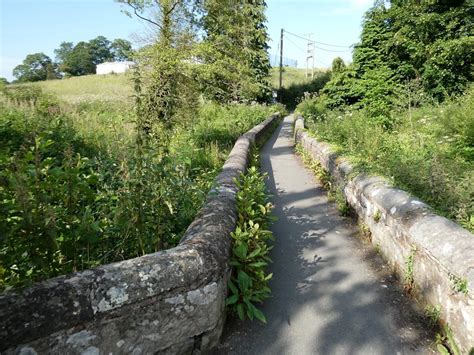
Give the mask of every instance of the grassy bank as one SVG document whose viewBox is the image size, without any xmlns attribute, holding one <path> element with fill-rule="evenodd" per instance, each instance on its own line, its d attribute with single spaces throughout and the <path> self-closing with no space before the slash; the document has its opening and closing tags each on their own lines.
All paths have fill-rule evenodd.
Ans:
<svg viewBox="0 0 474 355">
<path fill-rule="evenodd" d="M 300 85 L 307 84 L 311 82 L 311 78 L 306 76 L 306 69 L 302 68 L 298 68 L 284 67 L 282 85 L 284 88 L 288 88 L 293 85 Z M 274 89 L 278 89 L 279 85 L 279 67 L 273 67 L 270 72 L 271 76 L 271 84 Z M 317 76 L 328 71 L 325 69 L 321 69 L 317 68 L 315 71 L 315 76 Z"/>
<path fill-rule="evenodd" d="M 474 232 L 474 115 L 474 87 L 463 96 L 440 105 L 431 105 L 393 113 L 391 129 L 384 128 L 380 123 L 371 121 L 363 110 L 347 112 L 326 112 L 319 107 L 318 100 L 309 100 L 299 105 L 298 110 L 306 117 L 310 132 L 320 139 L 331 143 L 340 152 L 351 159 L 358 169 L 373 174 L 382 175 L 390 179 L 394 185 L 409 191 L 429 204 L 439 213 L 453 219 L 469 230 Z"/>
</svg>

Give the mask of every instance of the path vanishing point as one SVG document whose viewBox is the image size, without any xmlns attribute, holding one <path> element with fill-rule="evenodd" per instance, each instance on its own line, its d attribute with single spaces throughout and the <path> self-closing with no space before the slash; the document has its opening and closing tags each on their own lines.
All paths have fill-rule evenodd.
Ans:
<svg viewBox="0 0 474 355">
<path fill-rule="evenodd" d="M 288 115 L 265 145 L 261 154 L 261 169 L 268 174 L 267 184 L 275 206 L 274 213 L 279 220 L 271 226 L 275 239 L 270 270 L 274 274 L 271 282 L 272 296 L 261 308 L 267 317 L 267 324 L 228 318 L 222 342 L 215 354 L 425 354 L 433 352 L 433 342 L 421 322 L 419 313 L 412 309 L 411 302 L 403 293 L 400 286 L 376 252 L 357 238 L 357 229 L 352 219 L 340 216 L 334 204 L 328 201 L 326 192 L 294 153 L 294 142 L 292 138 L 292 117 Z"/>
</svg>

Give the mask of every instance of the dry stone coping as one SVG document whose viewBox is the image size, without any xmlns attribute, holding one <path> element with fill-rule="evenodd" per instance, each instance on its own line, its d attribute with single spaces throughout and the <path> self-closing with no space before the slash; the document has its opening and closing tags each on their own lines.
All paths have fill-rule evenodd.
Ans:
<svg viewBox="0 0 474 355">
<path fill-rule="evenodd" d="M 466 354 L 474 345 L 474 235 L 454 222 L 435 213 L 428 205 L 404 191 L 391 186 L 386 179 L 377 176 L 355 175 L 352 165 L 333 151 L 329 144 L 319 141 L 304 130 L 304 122 L 301 116 L 296 118 L 295 127 L 296 141 L 329 172 L 332 178 L 358 216 L 370 228 L 372 243 L 380 249 L 387 260 L 401 275 L 402 281 L 406 270 L 408 257 L 413 254 L 413 278 L 415 286 L 415 294 L 422 302 L 441 307 L 441 318 L 453 331 L 459 346 Z M 456 282 L 463 282 L 467 284 L 467 293 L 456 289 Z"/>
<path fill-rule="evenodd" d="M 117 262 L 39 282 L 25 289 L 9 291 L 0 295 L 0 351 L 7 353 L 89 353 L 154 352 L 158 350 L 170 353 L 186 352 L 195 349 L 205 351 L 217 345 L 225 317 L 224 303 L 227 291 L 226 284 L 230 269 L 229 264 L 231 245 L 230 233 L 235 230 L 237 215 L 235 196 L 237 189 L 234 180 L 246 171 L 250 149 L 281 117 L 276 113 L 240 137 L 235 144 L 214 184 L 206 202 L 188 229 L 177 247 L 133 259 Z"/>
</svg>

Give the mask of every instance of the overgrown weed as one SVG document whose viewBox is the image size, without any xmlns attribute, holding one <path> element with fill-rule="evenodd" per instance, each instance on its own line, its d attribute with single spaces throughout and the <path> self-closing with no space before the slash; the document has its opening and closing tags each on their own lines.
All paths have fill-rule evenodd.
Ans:
<svg viewBox="0 0 474 355">
<path fill-rule="evenodd" d="M 0 95 L 0 249 L 0 289 L 22 286 L 32 282 L 110 262 L 131 258 L 175 246 L 203 203 L 214 179 L 238 136 L 269 116 L 276 108 L 269 106 L 231 105 L 219 108 L 211 104 L 203 103 L 193 124 L 175 126 L 168 154 L 163 156 L 153 144 L 136 146 L 135 114 L 132 108 L 122 104 L 105 101 L 74 104 L 61 102 L 53 96 L 43 94 L 36 86 L 31 91 L 23 84 L 19 90 L 13 88 L 8 95 Z M 208 132 L 220 132 L 213 135 Z"/>
<path fill-rule="evenodd" d="M 306 121 L 311 133 L 321 139 L 337 146 L 339 152 L 350 158 L 358 170 L 387 177 L 397 186 L 407 190 L 425 201 L 439 213 L 455 220 L 470 231 L 474 231 L 474 118 L 474 86 L 464 96 L 438 105 L 430 105 L 393 113 L 393 126 L 389 129 L 369 119 L 363 110 L 346 112 L 327 111 L 324 115 L 313 119 L 310 112 Z M 311 106 L 311 101 L 300 107 L 309 112 L 307 106 Z"/>
</svg>

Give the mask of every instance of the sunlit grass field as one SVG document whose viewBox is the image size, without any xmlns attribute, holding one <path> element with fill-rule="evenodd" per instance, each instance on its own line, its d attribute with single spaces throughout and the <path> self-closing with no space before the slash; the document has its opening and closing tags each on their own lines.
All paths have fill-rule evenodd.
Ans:
<svg viewBox="0 0 474 355">
<path fill-rule="evenodd" d="M 55 95 L 62 101 L 73 104 L 80 102 L 103 101 L 114 101 L 132 103 L 133 87 L 131 80 L 131 73 L 123 74 L 93 75 L 74 77 L 58 80 L 51 80 L 34 83 L 42 88 L 44 92 L 50 93 Z"/>
<path fill-rule="evenodd" d="M 287 88 L 292 85 L 296 85 L 303 84 L 311 82 L 311 77 L 306 78 L 306 69 L 302 68 L 297 68 L 285 67 L 283 73 L 283 79 L 282 81 L 283 87 Z M 270 75 L 271 73 L 271 82 L 272 88 L 277 89 L 279 86 L 279 67 L 271 68 Z M 319 69 L 315 69 L 315 74 L 328 71 L 325 69 L 321 69 L 317 68 Z"/>
<path fill-rule="evenodd" d="M 50 93 L 56 95 L 61 101 L 73 104 L 81 102 L 102 101 L 117 101 L 131 103 L 133 100 L 133 84 L 131 80 L 132 75 L 130 72 L 123 74 L 91 75 L 67 78 L 59 80 L 51 80 L 34 83 L 42 88 L 44 92 Z M 293 84 L 300 84 L 309 83 L 312 79 L 306 77 L 306 69 L 285 67 L 283 74 L 283 87 L 287 88 Z M 278 88 L 279 84 L 279 68 L 271 68 L 270 74 L 271 78 L 271 84 L 273 88 Z M 325 72 L 327 69 L 315 69 L 315 74 Z"/>
</svg>

